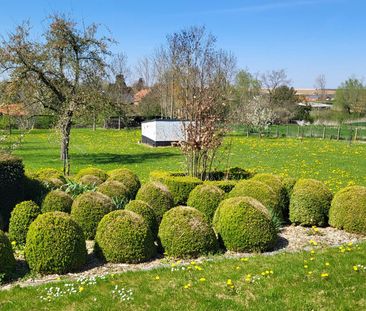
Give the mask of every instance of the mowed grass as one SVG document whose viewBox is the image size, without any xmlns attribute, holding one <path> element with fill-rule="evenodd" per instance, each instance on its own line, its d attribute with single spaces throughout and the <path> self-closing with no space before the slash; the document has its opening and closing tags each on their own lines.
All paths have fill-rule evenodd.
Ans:
<svg viewBox="0 0 366 311">
<path fill-rule="evenodd" d="M 332 140 L 284 138 L 269 138 L 247 137 L 236 132 L 227 136 L 217 158 L 216 166 L 221 169 L 232 166 L 238 166 L 262 172 L 270 172 L 295 177 L 315 178 L 325 181 L 334 191 L 349 184 L 355 184 L 366 185 L 366 144 Z M 71 139 L 71 170 L 73 174 L 83 167 L 94 166 L 107 170 L 123 166 L 131 169 L 137 173 L 143 181 L 147 181 L 149 173 L 153 170 L 184 170 L 185 162 L 179 148 L 167 147 L 154 148 L 138 143 L 142 133 L 138 130 L 109 130 L 99 129 L 94 132 L 90 129 L 73 129 Z M 23 143 L 13 152 L 23 158 L 26 170 L 33 171 L 41 168 L 52 167 L 62 170 L 62 163 L 59 158 L 59 135 L 53 130 L 33 130 L 24 137 Z"/>
<path fill-rule="evenodd" d="M 75 281 L 62 280 L 40 286 L 23 288 L 16 287 L 8 291 L 0 291 L 0 307 L 1 311 L 14 310 L 248 310 L 366 310 L 366 261 L 365 257 L 366 243 L 357 245 L 345 245 L 342 249 L 334 248 L 296 253 L 283 253 L 273 256 L 254 256 L 247 259 L 225 259 L 214 257 L 201 263 L 195 262 L 185 264 L 177 263 L 169 264 L 163 268 L 112 275 L 107 276 L 94 282 L 89 280 Z"/>
</svg>

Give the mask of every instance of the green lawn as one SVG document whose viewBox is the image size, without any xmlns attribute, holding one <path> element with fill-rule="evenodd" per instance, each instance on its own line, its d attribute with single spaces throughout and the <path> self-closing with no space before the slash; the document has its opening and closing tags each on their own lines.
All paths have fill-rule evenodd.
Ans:
<svg viewBox="0 0 366 311">
<path fill-rule="evenodd" d="M 240 166 L 246 168 L 254 169 L 259 172 L 271 172 L 298 177 L 308 177 L 324 180 L 334 191 L 352 182 L 366 186 L 366 143 L 349 144 L 345 141 L 324 140 L 318 139 L 274 138 L 266 138 L 248 137 L 235 132 L 226 138 L 218 156 L 217 166 L 223 168 L 230 166 Z M 170 170 L 184 170 L 184 159 L 178 148 L 166 147 L 162 148 L 152 148 L 138 143 L 140 136 L 140 130 L 124 130 L 120 131 L 99 129 L 95 132 L 90 129 L 73 129 L 71 140 L 71 167 L 72 173 L 76 173 L 79 169 L 88 166 L 95 166 L 108 170 L 123 166 L 130 168 L 136 172 L 143 181 L 147 180 L 150 171 L 159 169 Z M 32 171 L 42 168 L 51 167 L 61 169 L 62 165 L 59 159 L 59 137 L 54 130 L 34 130 L 27 134 L 22 144 L 14 153 L 23 158 L 27 170 Z"/>
<path fill-rule="evenodd" d="M 62 280 L 41 286 L 22 288 L 16 287 L 9 291 L 0 291 L 0 307 L 1 311 L 14 310 L 245 310 L 366 310 L 366 261 L 365 257 L 366 243 L 358 245 L 344 246 L 343 250 L 332 248 L 324 250 L 315 250 L 314 255 L 310 251 L 299 253 L 284 253 L 273 256 L 252 256 L 247 261 L 239 259 L 224 259 L 216 257 L 202 263 L 193 263 L 186 265 L 178 263 L 154 270 L 131 272 L 115 275 L 109 275 L 105 279 L 76 281 Z M 128 296 L 133 300 L 122 300 Z"/>
</svg>

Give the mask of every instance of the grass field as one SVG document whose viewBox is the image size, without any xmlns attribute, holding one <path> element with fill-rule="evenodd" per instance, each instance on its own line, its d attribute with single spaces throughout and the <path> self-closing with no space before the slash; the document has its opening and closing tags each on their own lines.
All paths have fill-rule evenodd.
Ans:
<svg viewBox="0 0 366 311">
<path fill-rule="evenodd" d="M 366 310 L 366 263 L 365 259 L 366 243 L 358 245 L 346 245 L 340 249 L 335 248 L 290 254 L 285 253 L 274 256 L 256 256 L 245 259 L 225 259 L 215 257 L 202 263 L 193 262 L 187 265 L 179 263 L 167 264 L 168 267 L 145 271 L 129 272 L 117 275 L 110 275 L 104 278 L 74 281 L 61 280 L 53 283 L 35 287 L 20 288 L 16 287 L 9 291 L 0 291 L 0 311 L 25 310 L 248 310 Z"/>
<path fill-rule="evenodd" d="M 220 168 L 225 168 L 229 166 L 239 166 L 255 170 L 259 172 L 270 172 L 297 177 L 308 177 L 323 180 L 334 190 L 350 184 L 366 185 L 366 144 L 332 140 L 284 138 L 269 138 L 247 137 L 242 133 L 234 132 L 226 138 L 224 144 L 219 153 L 216 165 Z M 170 170 L 184 170 L 184 159 L 179 149 L 170 147 L 154 148 L 137 143 L 140 139 L 140 130 L 124 130 L 120 131 L 99 129 L 95 132 L 90 129 L 73 129 L 71 140 L 71 169 L 74 174 L 81 168 L 89 166 L 95 166 L 108 170 L 123 166 L 130 168 L 136 172 L 143 181 L 147 180 L 150 171 L 159 169 Z M 52 167 L 61 169 L 62 164 L 59 158 L 59 138 L 55 131 L 49 130 L 34 130 L 26 135 L 21 145 L 13 152 L 23 158 L 26 170 L 33 171 L 41 168 Z"/>
</svg>

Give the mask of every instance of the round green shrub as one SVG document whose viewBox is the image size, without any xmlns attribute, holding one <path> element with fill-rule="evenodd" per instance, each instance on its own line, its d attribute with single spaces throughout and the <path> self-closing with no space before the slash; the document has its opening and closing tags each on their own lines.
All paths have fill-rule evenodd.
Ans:
<svg viewBox="0 0 366 311">
<path fill-rule="evenodd" d="M 27 233 L 30 225 L 37 217 L 41 213 L 41 209 L 37 204 L 32 201 L 25 201 L 16 205 L 11 214 L 9 226 L 9 239 L 16 242 L 17 244 L 24 245 L 26 240 Z"/>
<path fill-rule="evenodd" d="M 39 215 L 29 228 L 26 240 L 25 255 L 26 260 L 31 270 L 41 273 L 47 274 L 51 274 L 55 273 L 62 274 L 80 269 L 86 262 L 87 253 L 85 239 L 81 228 L 68 214 L 61 212 L 49 212 L 44 214 Z"/>
<path fill-rule="evenodd" d="M 67 181 L 66 180 L 62 173 L 56 169 L 50 168 L 46 168 L 38 170 L 34 173 L 31 174 L 32 177 L 40 180 L 57 179 L 63 182 Z"/>
<path fill-rule="evenodd" d="M 101 193 L 97 192 L 85 192 L 77 197 L 74 201 L 72 205 L 71 212 L 71 217 L 79 224 L 83 231 L 86 239 L 94 239 L 96 231 L 98 224 L 103 217 L 114 209 L 113 201 L 107 196 Z"/>
<path fill-rule="evenodd" d="M 48 193 L 45 198 L 42 204 L 42 213 L 54 211 L 58 211 L 62 212 L 69 213 L 71 212 L 71 208 L 73 201 L 72 197 L 68 194 L 63 191 L 59 190 L 53 190 Z"/>
<path fill-rule="evenodd" d="M 144 201 L 150 205 L 153 209 L 156 215 L 158 223 L 160 223 L 164 213 L 171 209 L 174 205 L 173 197 L 167 187 L 159 182 L 149 182 L 141 186 L 136 196 L 136 199 Z"/>
<path fill-rule="evenodd" d="M 84 175 L 77 181 L 80 183 L 84 185 L 91 186 L 97 186 L 103 183 L 103 182 L 99 177 L 92 175 Z"/>
<path fill-rule="evenodd" d="M 121 169 L 116 169 L 109 172 L 109 180 L 113 180 L 118 181 L 125 185 L 129 192 L 129 195 L 130 199 L 134 199 L 137 193 L 137 192 L 141 186 L 141 183 L 137 175 L 130 170 L 126 168 L 119 168 Z"/>
<path fill-rule="evenodd" d="M 281 202 L 281 200 L 279 196 L 271 187 L 264 183 L 256 180 L 251 179 L 249 180 L 245 180 L 239 181 L 233 189 L 228 195 L 229 198 L 235 197 L 246 196 L 251 197 L 257 200 L 261 203 L 274 215 L 283 220 L 283 212 Z"/>
<path fill-rule="evenodd" d="M 131 211 L 125 210 L 117 210 L 105 215 L 99 223 L 95 239 L 95 249 L 97 254 L 108 262 L 123 263 L 135 263 L 145 261 L 155 256 L 156 254 L 156 248 L 153 235 L 147 223 L 143 218 L 143 217 Z"/>
<path fill-rule="evenodd" d="M 3 231 L 0 230 L 0 274 L 4 274 L 4 278 L 7 279 L 9 278 L 10 274 L 14 271 L 16 263 L 13 252 L 11 244 L 8 238 Z"/>
<path fill-rule="evenodd" d="M 202 184 L 212 185 L 217 187 L 224 191 L 225 193 L 229 193 L 235 186 L 238 182 L 237 180 L 207 180 L 209 181 L 204 181 L 204 183 Z"/>
<path fill-rule="evenodd" d="M 25 176 L 24 185 L 25 194 L 24 196 L 24 200 L 31 200 L 35 202 L 36 204 L 41 205 L 46 195 L 50 190 L 46 186 L 41 180 L 29 176 Z"/>
<path fill-rule="evenodd" d="M 182 205 L 186 204 L 190 193 L 194 188 L 200 184 L 202 184 L 201 180 L 195 177 L 187 176 L 182 176 L 179 174 L 175 175 L 168 172 L 160 171 L 154 171 L 150 173 L 151 179 L 155 181 L 159 181 L 167 186 L 174 199 L 174 205 Z"/>
<path fill-rule="evenodd" d="M 291 223 L 307 226 L 315 225 L 319 226 L 323 226 L 327 225 L 328 215 L 329 210 L 332 198 L 332 193 L 325 185 L 325 184 L 317 180 L 309 179 L 299 179 L 295 185 L 290 199 L 289 216 Z"/>
<path fill-rule="evenodd" d="M 152 232 L 155 238 L 157 236 L 158 230 L 158 224 L 155 213 L 151 206 L 147 203 L 143 201 L 139 200 L 132 200 L 125 206 L 125 210 L 128 210 L 136 213 L 142 216 L 145 221 L 146 221 Z"/>
<path fill-rule="evenodd" d="M 222 201 L 215 213 L 213 221 L 214 228 L 219 238 L 227 249 L 231 251 L 241 252 L 250 251 L 264 251 L 273 247 L 277 239 L 277 231 L 274 224 L 271 220 L 268 210 L 258 201 L 250 197 L 234 197 Z"/>
<path fill-rule="evenodd" d="M 289 216 L 289 210 L 290 198 L 292 194 L 293 190 L 294 187 L 297 181 L 297 179 L 290 177 L 286 177 L 282 179 L 282 183 L 285 190 L 285 194 L 284 209 L 284 218 L 288 220 Z"/>
<path fill-rule="evenodd" d="M 97 190 L 101 193 L 102 193 L 106 195 L 112 199 L 117 199 L 120 203 L 122 200 L 123 204 L 123 207 L 129 200 L 129 192 L 125 185 L 120 182 L 113 180 L 108 180 L 98 186 Z"/>
<path fill-rule="evenodd" d="M 104 182 L 108 177 L 107 173 L 101 169 L 92 167 L 88 167 L 80 170 L 75 177 L 75 180 L 79 181 L 80 179 L 81 178 L 86 175 L 92 175 L 97 177 L 103 181 Z"/>
<path fill-rule="evenodd" d="M 215 253 L 218 249 L 218 243 L 216 237 L 212 228 L 206 219 L 204 214 L 196 209 L 185 206 L 178 206 L 165 213 L 161 222 L 158 235 L 165 253 L 170 256 L 183 258 L 196 257 L 211 253 Z"/>
<path fill-rule="evenodd" d="M 215 212 L 220 202 L 224 199 L 225 193 L 224 191 L 217 187 L 212 185 L 203 184 L 196 187 L 190 194 L 187 202 L 188 206 L 193 207 L 202 212 L 205 216 L 207 220 L 211 223 Z"/>
<path fill-rule="evenodd" d="M 349 186 L 337 192 L 332 201 L 331 206 L 329 212 L 329 224 L 334 227 L 345 230 L 349 232 L 355 233 L 366 234 L 366 187 L 360 186 Z"/>
</svg>

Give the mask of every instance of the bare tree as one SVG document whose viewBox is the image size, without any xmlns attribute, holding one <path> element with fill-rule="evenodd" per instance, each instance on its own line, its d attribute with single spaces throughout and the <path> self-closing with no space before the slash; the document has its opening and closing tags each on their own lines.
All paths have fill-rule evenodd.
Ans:
<svg viewBox="0 0 366 311">
<path fill-rule="evenodd" d="M 320 74 L 315 80 L 315 84 L 314 86 L 316 90 L 317 95 L 319 96 L 319 100 L 324 101 L 326 98 L 326 78 L 324 74 Z"/>
<path fill-rule="evenodd" d="M 290 82 L 292 81 L 288 79 L 286 71 L 283 69 L 279 69 L 281 70 L 275 70 L 269 71 L 261 75 L 261 79 L 263 87 L 265 88 L 269 96 L 269 101 L 271 104 L 273 96 L 276 89 L 282 86 L 289 86 Z"/>
<path fill-rule="evenodd" d="M 86 95 L 92 86 L 96 76 L 104 77 L 106 73 L 106 62 L 105 57 L 109 55 L 108 45 L 113 41 L 105 36 L 97 38 L 98 27 L 94 24 L 80 30 L 75 21 L 54 14 L 50 19 L 50 23 L 43 36 L 44 40 L 37 41 L 30 36 L 30 25 L 25 23 L 17 27 L 15 31 L 9 35 L 7 40 L 3 40 L 0 46 L 0 67 L 9 77 L 15 87 L 21 87 L 27 90 L 28 102 L 40 103 L 43 107 L 52 111 L 59 116 L 59 121 L 62 139 L 61 144 L 61 157 L 63 161 L 64 173 L 68 175 L 70 170 L 69 153 L 70 136 L 73 116 L 80 108 L 84 107 L 90 98 Z"/>
<path fill-rule="evenodd" d="M 206 32 L 205 27 L 191 27 L 167 36 L 167 46 L 159 51 L 156 63 L 162 67 L 156 69 L 159 71 L 158 80 L 166 89 L 170 102 L 171 114 L 188 121 L 186 127 L 186 138 L 182 145 L 182 150 L 186 157 L 188 174 L 204 179 L 211 168 L 218 148 L 221 144 L 227 119 L 225 118 L 230 98 L 230 83 L 233 77 L 236 62 L 233 54 L 215 48 L 216 38 Z"/>
<path fill-rule="evenodd" d="M 145 84 L 145 86 L 150 87 L 153 83 L 153 62 L 150 57 L 146 56 L 145 56 L 138 60 L 135 70 L 138 75 L 138 76 L 142 78 Z"/>
</svg>

